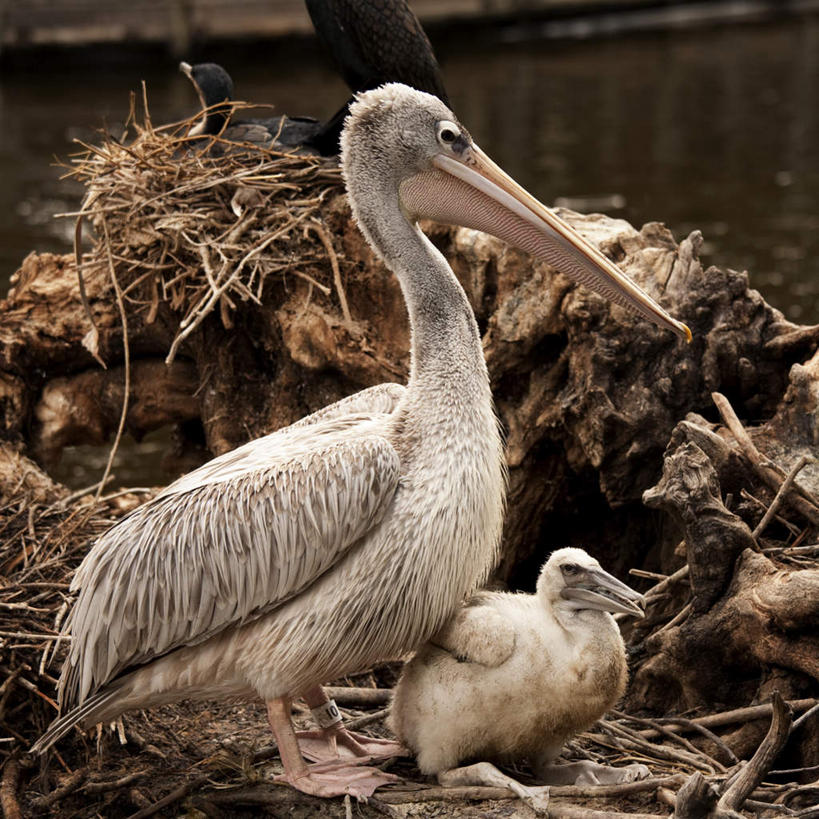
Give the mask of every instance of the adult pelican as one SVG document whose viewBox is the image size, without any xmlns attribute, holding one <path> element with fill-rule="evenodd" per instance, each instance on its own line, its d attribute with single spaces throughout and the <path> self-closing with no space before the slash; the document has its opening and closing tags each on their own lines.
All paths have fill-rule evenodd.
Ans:
<svg viewBox="0 0 819 819">
<path fill-rule="evenodd" d="M 341 161 L 353 214 L 368 241 L 400 281 L 413 331 L 409 385 L 368 389 L 293 425 L 223 455 L 178 480 L 101 536 L 77 571 L 72 586 L 80 592 L 70 616 L 71 645 L 60 679 L 60 703 L 64 713 L 34 746 L 42 752 L 74 725 L 110 721 L 125 711 L 192 696 L 206 697 L 255 692 L 264 699 L 289 783 L 312 795 L 368 794 L 385 775 L 344 762 L 307 767 L 300 753 L 289 715 L 290 698 L 301 695 L 321 708 L 319 684 L 408 652 L 437 631 L 461 600 L 486 578 L 496 559 L 504 511 L 505 475 L 503 454 L 478 328 L 465 293 L 442 255 L 416 226 L 419 218 L 428 217 L 492 232 L 539 257 L 663 327 L 690 339 L 690 332 L 625 277 L 617 267 L 511 179 L 484 154 L 440 99 L 395 83 L 359 95 L 344 126 Z M 338 741 L 357 747 L 344 731 Z"/>
</svg>

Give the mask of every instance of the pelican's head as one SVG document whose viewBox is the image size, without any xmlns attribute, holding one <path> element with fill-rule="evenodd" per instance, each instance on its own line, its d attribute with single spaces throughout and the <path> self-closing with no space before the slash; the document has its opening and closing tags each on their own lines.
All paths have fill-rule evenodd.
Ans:
<svg viewBox="0 0 819 819">
<path fill-rule="evenodd" d="M 554 552 L 542 568 L 537 585 L 538 595 L 551 606 L 559 604 L 564 608 L 579 610 L 600 610 L 615 613 L 623 613 L 642 618 L 645 614 L 638 604 L 643 602 L 643 596 L 602 569 L 598 561 L 580 548 L 564 548 Z"/>
<path fill-rule="evenodd" d="M 377 209 L 386 207 L 388 197 L 397 200 L 404 215 L 412 221 L 423 217 L 485 231 L 528 252 L 609 299 L 690 341 L 691 333 L 685 325 L 676 320 L 628 278 L 611 261 L 560 218 L 521 187 L 484 154 L 447 106 L 437 97 L 394 83 L 358 95 L 350 110 L 341 139 L 342 167 L 356 219 L 375 246 L 380 247 Z"/>
<path fill-rule="evenodd" d="M 225 69 L 214 63 L 200 63 L 192 66 L 186 62 L 180 62 L 179 70 L 190 80 L 196 91 L 205 114 L 204 118 L 190 131 L 188 135 L 215 134 L 221 130 L 230 113 L 230 106 L 219 104 L 232 101 L 234 93 L 234 87 L 232 79 Z"/>
</svg>

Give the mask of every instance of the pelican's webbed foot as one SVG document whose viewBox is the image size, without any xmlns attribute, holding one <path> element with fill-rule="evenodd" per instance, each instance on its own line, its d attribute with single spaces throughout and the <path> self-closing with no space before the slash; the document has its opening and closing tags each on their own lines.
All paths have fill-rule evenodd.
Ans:
<svg viewBox="0 0 819 819">
<path fill-rule="evenodd" d="M 382 761 L 390 756 L 381 754 L 375 757 L 369 755 L 357 756 L 353 759 L 335 759 L 308 766 L 303 759 L 290 717 L 290 703 L 288 698 L 283 697 L 267 701 L 266 705 L 270 724 L 278 745 L 279 754 L 284 768 L 284 774 L 274 777 L 274 781 L 285 782 L 305 793 L 322 797 L 350 795 L 360 799 L 368 798 L 379 786 L 400 781 L 400 777 L 366 766 L 369 762 Z"/>
<path fill-rule="evenodd" d="M 286 773 L 273 778 L 277 782 L 285 782 L 300 791 L 314 796 L 329 797 L 349 795 L 359 799 L 369 798 L 378 787 L 402 781 L 400 777 L 371 767 L 344 760 L 337 760 L 329 762 L 305 765 L 299 770 L 289 772 L 285 764 Z M 372 761 L 370 758 L 359 758 L 358 762 L 362 763 Z"/>
<path fill-rule="evenodd" d="M 344 726 L 340 711 L 333 700 L 329 699 L 326 693 L 321 686 L 313 686 L 302 694 L 319 726 L 316 730 L 296 732 L 296 737 L 302 754 L 305 758 L 318 762 L 342 759 L 350 760 L 363 757 L 373 757 L 387 759 L 392 757 L 409 755 L 409 751 L 399 743 L 392 740 L 370 737 L 364 734 L 348 731 Z"/>
<path fill-rule="evenodd" d="M 363 757 L 373 757 L 386 759 L 398 756 L 407 756 L 410 752 L 397 741 L 368 736 L 342 728 L 319 729 L 297 732 L 296 736 L 301 753 L 305 758 L 315 762 L 321 762 L 342 759 L 350 760 Z"/>
</svg>

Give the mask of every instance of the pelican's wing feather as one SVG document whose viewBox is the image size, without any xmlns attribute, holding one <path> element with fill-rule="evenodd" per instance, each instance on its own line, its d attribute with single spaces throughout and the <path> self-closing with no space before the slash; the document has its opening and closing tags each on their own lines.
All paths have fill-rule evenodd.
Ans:
<svg viewBox="0 0 819 819">
<path fill-rule="evenodd" d="M 80 704 L 91 693 L 126 669 L 182 646 L 199 642 L 228 627 L 240 625 L 274 609 L 312 583 L 385 516 L 399 479 L 399 457 L 384 435 L 388 415 L 381 413 L 343 415 L 280 431 L 224 454 L 175 482 L 102 535 L 78 569 L 71 588 L 81 590 L 68 624 L 73 638 L 61 679 L 60 696 L 63 709 Z"/>
<path fill-rule="evenodd" d="M 341 399 L 334 403 L 326 406 L 292 424 L 280 431 L 293 430 L 322 421 L 353 413 L 378 413 L 391 414 L 406 393 L 406 387 L 397 383 L 386 382 L 365 389 Z"/>
<path fill-rule="evenodd" d="M 491 605 L 492 592 L 482 592 L 474 596 L 458 611 L 432 639 L 431 642 L 451 654 L 460 662 L 476 663 L 488 667 L 498 667 L 513 655 L 516 644 L 516 631 L 514 625 Z"/>
</svg>

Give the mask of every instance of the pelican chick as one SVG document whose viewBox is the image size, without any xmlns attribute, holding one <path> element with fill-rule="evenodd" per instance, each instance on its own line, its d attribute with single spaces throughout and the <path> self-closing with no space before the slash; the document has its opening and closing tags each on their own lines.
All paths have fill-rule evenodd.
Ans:
<svg viewBox="0 0 819 819">
<path fill-rule="evenodd" d="M 565 548 L 554 552 L 541 570 L 535 594 L 479 592 L 408 662 L 396 687 L 390 717 L 391 727 L 402 742 L 416 753 L 419 768 L 426 775 L 436 774 L 442 786 L 477 784 L 508 788 L 539 810 L 545 807 L 548 789 L 527 788 L 485 761 L 462 768 L 455 767 L 465 760 L 513 761 L 527 756 L 540 781 L 551 784 L 628 782 L 649 774 L 642 764 L 613 768 L 586 761 L 562 765 L 553 764 L 565 742 L 597 721 L 623 695 L 627 680 L 625 646 L 611 611 L 642 617 L 641 595 L 603 570 L 595 559 L 579 548 Z"/>
<path fill-rule="evenodd" d="M 288 782 L 311 795 L 367 795 L 389 775 L 345 761 L 306 766 L 290 717 L 290 699 L 303 696 L 313 708 L 330 710 L 320 684 L 410 652 L 438 632 L 462 600 L 482 584 L 497 560 L 505 498 L 505 462 L 478 325 L 465 292 L 447 262 L 416 224 L 422 216 L 488 231 L 549 262 L 576 279 L 686 339 L 691 332 L 632 283 L 609 259 L 518 185 L 484 154 L 442 100 L 396 83 L 360 94 L 344 124 L 341 163 L 352 211 L 367 240 L 401 284 L 412 331 L 410 378 L 406 387 L 367 389 L 292 425 L 222 455 L 176 481 L 102 535 L 79 566 L 70 588 L 79 593 L 68 620 L 71 642 L 59 683 L 60 716 L 32 748 L 41 754 L 74 726 L 110 721 L 125 711 L 179 700 L 255 693 L 265 701 Z M 372 745 L 330 726 L 353 753 L 366 761 Z"/>
</svg>

